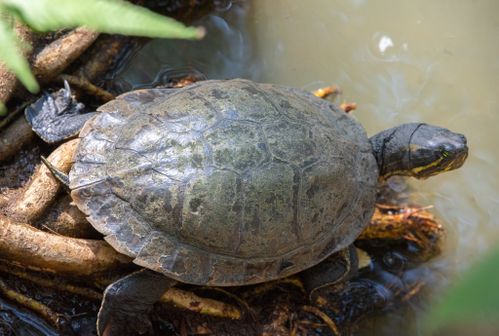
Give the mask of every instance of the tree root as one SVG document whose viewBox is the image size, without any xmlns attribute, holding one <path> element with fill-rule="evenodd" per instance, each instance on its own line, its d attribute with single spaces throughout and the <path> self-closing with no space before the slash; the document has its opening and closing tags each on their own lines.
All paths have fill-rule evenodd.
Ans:
<svg viewBox="0 0 499 336">
<path fill-rule="evenodd" d="M 61 83 L 65 80 L 73 87 L 85 92 L 86 93 L 91 96 L 96 97 L 103 103 L 113 100 L 115 96 L 109 92 L 93 84 L 88 80 L 82 77 L 72 76 L 73 75 L 60 74 L 57 78 Z"/>
<path fill-rule="evenodd" d="M 100 34 L 85 27 L 80 27 L 73 30 L 56 40 L 50 43 L 37 54 L 32 62 L 33 71 L 36 77 L 43 82 L 49 82 L 60 74 L 63 70 L 83 53 L 96 40 L 99 35 Z"/>
<path fill-rule="evenodd" d="M 4 128 L 9 124 L 15 120 L 20 114 L 24 112 L 24 109 L 35 101 L 34 99 L 30 99 L 32 100 L 28 100 L 17 107 L 7 115 L 7 116 L 0 120 L 0 130 Z M 0 141 L 2 141 L 1 139 L 0 137 Z M 1 145 L 0 148 L 2 148 Z"/>
<path fill-rule="evenodd" d="M 315 315 L 323 321 L 328 327 L 332 333 L 332 334 L 336 336 L 340 336 L 341 334 L 338 327 L 336 325 L 334 321 L 325 313 L 316 307 L 307 305 L 305 305 L 300 308 L 304 311 Z"/>
<path fill-rule="evenodd" d="M 78 238 L 95 239 L 99 238 L 101 236 L 86 219 L 86 216 L 73 204 L 70 195 L 62 195 L 55 203 L 41 219 L 36 223 L 36 227 L 50 232 L 68 237 Z"/>
<path fill-rule="evenodd" d="M 117 252 L 103 241 L 71 238 L 56 235 L 44 232 L 25 224 L 14 223 L 5 217 L 0 217 L 0 254 L 3 259 L 18 263 L 32 269 L 41 270 L 75 276 L 93 276 L 103 272 L 116 270 L 131 262 L 130 258 Z"/>
<path fill-rule="evenodd" d="M 241 319 L 242 315 L 241 310 L 231 304 L 223 303 L 223 302 L 207 298 L 200 297 L 191 292 L 182 290 L 175 288 L 171 288 L 166 292 L 165 292 L 161 298 L 161 302 L 168 302 L 173 304 L 174 306 L 207 315 L 232 319 Z"/>
<path fill-rule="evenodd" d="M 269 282 L 263 283 L 251 289 L 244 292 L 243 295 L 243 299 L 248 299 L 252 297 L 256 297 L 265 295 L 268 292 L 274 289 L 280 285 L 290 285 L 295 287 L 299 290 L 304 294 L 306 294 L 305 288 L 301 280 L 298 276 L 289 276 L 291 277 L 284 278 Z"/>
<path fill-rule="evenodd" d="M 3 296 L 8 299 L 35 312 L 41 316 L 46 320 L 52 325 L 57 328 L 59 327 L 61 317 L 51 309 L 47 306 L 42 303 L 35 300 L 18 292 L 9 287 L 5 282 L 0 279 L 0 291 Z"/>
<path fill-rule="evenodd" d="M 7 212 L 12 214 L 13 218 L 22 222 L 32 223 L 34 219 L 40 216 L 55 199 L 56 195 L 60 189 L 60 182 L 55 179 L 52 174 L 46 166 L 42 164 L 36 171 L 31 182 L 26 188 L 24 192 L 21 196 L 10 208 Z M 48 157 L 48 161 L 52 163 L 55 167 L 64 172 L 69 172 L 72 162 L 72 156 L 79 142 L 78 138 L 65 143 L 60 146 Z"/>
<path fill-rule="evenodd" d="M 251 317 L 254 321 L 256 318 L 256 314 L 255 312 L 245 300 L 237 295 L 230 292 L 222 288 L 216 287 L 211 287 L 206 286 L 199 288 L 202 290 L 207 290 L 207 291 L 220 293 L 238 303 L 240 307 L 244 308 L 244 309 Z"/>
<path fill-rule="evenodd" d="M 357 241 L 370 240 L 377 239 L 385 241 L 402 241 L 414 243 L 420 248 L 415 257 L 420 262 L 424 262 L 440 254 L 444 236 L 444 231 L 442 225 L 437 222 L 433 214 L 423 207 L 402 207 L 394 205 L 386 205 L 378 204 L 374 214 L 369 224 L 357 239 Z"/>
<path fill-rule="evenodd" d="M 94 300 L 102 300 L 102 293 L 90 288 L 81 286 L 74 285 L 60 279 L 61 278 L 54 279 L 52 275 L 50 278 L 34 272 L 30 272 L 21 267 L 17 267 L 7 262 L 0 262 L 0 271 L 6 273 L 11 274 L 17 277 L 28 281 L 34 284 L 48 288 L 52 288 L 57 290 L 79 295 Z"/>
<path fill-rule="evenodd" d="M 20 117 L 7 127 L 0 135 L 0 162 L 6 160 L 14 155 L 25 145 L 31 142 L 36 136 L 31 127 L 23 117 Z"/>
</svg>

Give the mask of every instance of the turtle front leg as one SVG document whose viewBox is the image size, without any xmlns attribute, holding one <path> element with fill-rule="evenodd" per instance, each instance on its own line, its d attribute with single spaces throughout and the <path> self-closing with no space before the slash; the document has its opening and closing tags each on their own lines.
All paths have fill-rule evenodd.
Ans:
<svg viewBox="0 0 499 336">
<path fill-rule="evenodd" d="M 86 112 L 83 104 L 78 102 L 73 98 L 69 84 L 65 80 L 63 89 L 51 94 L 46 93 L 32 105 L 28 106 L 25 110 L 25 115 L 26 119 L 31 126 L 34 132 L 38 134 L 46 143 L 57 143 L 63 140 L 76 136 L 79 132 L 87 120 L 93 116 L 96 112 Z"/>
<path fill-rule="evenodd" d="M 121 336 L 151 334 L 152 330 L 152 325 L 148 315 L 152 309 L 155 302 L 159 301 L 164 292 L 176 284 L 176 281 L 165 276 L 147 269 L 143 269 L 127 276 L 113 283 L 106 288 L 97 319 L 97 327 L 98 335 L 105 336 Z"/>
</svg>

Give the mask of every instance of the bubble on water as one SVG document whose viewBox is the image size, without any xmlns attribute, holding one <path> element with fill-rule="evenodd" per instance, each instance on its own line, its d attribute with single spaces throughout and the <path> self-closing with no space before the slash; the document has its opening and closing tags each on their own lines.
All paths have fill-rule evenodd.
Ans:
<svg viewBox="0 0 499 336">
<path fill-rule="evenodd" d="M 390 48 L 394 47 L 394 45 L 393 41 L 389 36 L 385 35 L 383 35 L 380 39 L 378 43 L 379 52 L 380 51 L 383 55 L 387 49 Z"/>
</svg>

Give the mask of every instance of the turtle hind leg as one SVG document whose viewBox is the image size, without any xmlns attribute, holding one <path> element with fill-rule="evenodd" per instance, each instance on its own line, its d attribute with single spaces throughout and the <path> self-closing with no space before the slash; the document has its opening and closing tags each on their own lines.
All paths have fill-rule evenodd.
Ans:
<svg viewBox="0 0 499 336">
<path fill-rule="evenodd" d="M 176 284 L 176 281 L 165 276 L 147 269 L 143 269 L 127 276 L 111 284 L 106 288 L 97 319 L 97 327 L 98 335 L 105 336 L 125 336 L 151 334 L 152 329 L 152 325 L 148 315 L 152 309 L 154 303 L 158 301 L 164 292 Z"/>
<path fill-rule="evenodd" d="M 89 113 L 85 113 L 83 104 L 78 102 L 72 97 L 70 87 L 65 80 L 64 88 L 52 94 L 44 93 L 42 97 L 25 109 L 25 115 L 26 119 L 31 126 L 34 132 L 38 134 L 42 139 L 48 143 L 56 143 L 69 138 L 76 136 L 87 120 L 95 114 L 95 112 Z"/>
<path fill-rule="evenodd" d="M 355 247 L 352 245 L 344 249 L 335 253 L 313 267 L 306 270 L 300 273 L 305 288 L 308 293 L 311 300 L 314 301 L 320 289 L 326 288 L 350 279 L 357 272 L 359 263 L 358 257 L 358 253 Z"/>
</svg>

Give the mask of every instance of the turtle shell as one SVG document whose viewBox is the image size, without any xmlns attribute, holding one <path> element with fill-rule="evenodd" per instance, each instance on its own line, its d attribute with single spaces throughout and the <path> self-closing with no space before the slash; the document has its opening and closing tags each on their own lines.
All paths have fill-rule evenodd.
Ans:
<svg viewBox="0 0 499 336">
<path fill-rule="evenodd" d="M 224 81 L 203 81 L 181 89 L 148 89 L 127 93 L 101 107 L 101 112 L 87 122 L 80 134 L 81 139 L 69 177 L 74 202 L 87 215 L 90 222 L 117 251 L 133 257 L 135 263 L 186 283 L 205 285 L 228 286 L 258 283 L 287 276 L 313 266 L 335 252 L 351 244 L 373 214 L 378 171 L 372 150 L 362 126 L 352 118 L 329 103 L 301 90 L 268 84 L 259 84 L 246 80 L 236 79 Z"/>
</svg>

